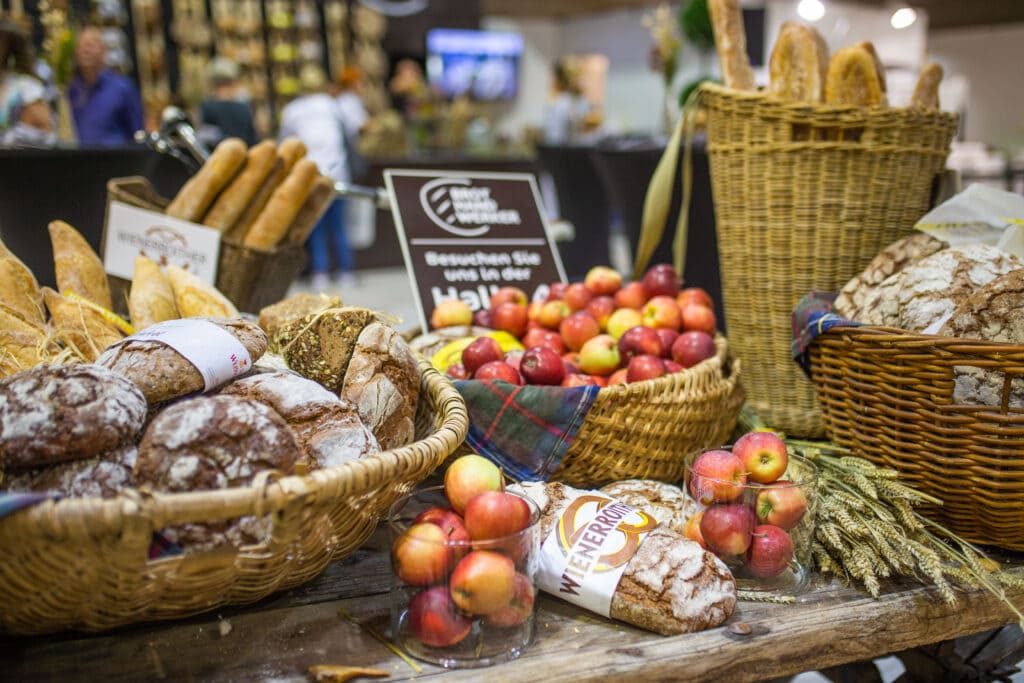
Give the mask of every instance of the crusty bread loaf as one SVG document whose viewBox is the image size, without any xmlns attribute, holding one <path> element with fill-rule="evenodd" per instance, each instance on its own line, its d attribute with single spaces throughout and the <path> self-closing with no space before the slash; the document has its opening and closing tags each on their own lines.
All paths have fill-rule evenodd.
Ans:
<svg viewBox="0 0 1024 683">
<path fill-rule="evenodd" d="M 176 306 L 179 314 L 182 318 L 197 317 L 211 317 L 234 318 L 239 316 L 239 312 L 232 302 L 213 286 L 206 283 L 192 273 L 172 264 L 167 267 L 166 274 L 173 292 Z"/>
<path fill-rule="evenodd" d="M 283 357 L 290 368 L 317 382 L 336 393 L 341 389 L 349 363 L 363 329 L 376 318 L 376 313 L 368 309 L 353 307 L 343 307 L 311 315 L 287 324 L 273 340 L 272 349 Z"/>
<path fill-rule="evenodd" d="M 229 138 L 222 141 L 195 175 L 185 183 L 165 210 L 166 214 L 173 217 L 199 223 L 217 196 L 230 182 L 240 170 L 245 162 L 247 149 L 245 142 L 237 138 Z"/>
<path fill-rule="evenodd" d="M 419 368 L 417 360 L 401 335 L 392 327 L 382 322 L 374 321 L 365 326 L 358 337 L 339 392 L 340 396 L 353 404 L 362 420 L 377 438 L 384 449 L 391 449 L 410 444 L 414 439 L 416 410 L 419 394 Z"/>
<path fill-rule="evenodd" d="M 18 312 L 0 301 L 0 376 L 7 376 L 36 366 L 48 356 L 49 345 L 44 327 L 40 324 L 25 321 Z"/>
<path fill-rule="evenodd" d="M 236 221 L 225 233 L 224 239 L 232 243 L 240 243 L 245 235 L 262 212 L 273 193 L 281 184 L 287 175 L 287 168 L 279 154 L 266 178 Z"/>
<path fill-rule="evenodd" d="M 205 383 L 201 374 L 192 364 L 172 348 L 155 341 L 128 339 L 123 343 L 107 350 L 97 359 L 97 363 L 122 374 L 138 386 L 149 403 L 154 404 L 205 389 Z M 204 318 L 235 336 L 246 349 L 254 362 L 265 353 L 267 346 L 266 334 L 254 323 L 239 319 Z"/>
<path fill-rule="evenodd" d="M 289 372 L 269 372 L 256 374 L 239 379 L 224 386 L 220 393 L 260 402 L 275 410 L 295 431 L 304 452 L 306 463 L 311 470 L 337 466 L 346 462 L 378 453 L 381 449 L 377 440 L 360 418 L 354 407 L 315 382 Z"/>
<path fill-rule="evenodd" d="M 630 479 L 609 484 L 601 488 L 600 492 L 650 514 L 660 523 L 684 536 L 686 522 L 700 510 L 696 502 L 679 487 L 659 481 L 644 479 Z"/>
<path fill-rule="evenodd" d="M 305 241 L 336 197 L 335 186 L 333 180 L 327 176 L 320 175 L 315 181 L 305 201 L 294 218 L 286 236 L 283 242 L 290 243 L 301 243 Z"/>
<path fill-rule="evenodd" d="M 284 326 L 293 321 L 330 308 L 339 308 L 342 304 L 341 297 L 305 292 L 297 292 L 278 302 L 262 308 L 259 313 L 258 320 L 260 327 L 266 332 L 269 339 L 273 340 Z"/>
<path fill-rule="evenodd" d="M 0 241 L 0 303 L 4 304 L 26 321 L 41 326 L 46 322 L 41 290 L 35 277 L 29 268 Z"/>
<path fill-rule="evenodd" d="M 659 526 L 649 533 L 640 544 L 636 553 L 628 563 L 612 598 L 610 617 L 665 635 L 698 631 L 721 625 L 730 615 L 736 606 L 736 590 L 734 578 L 722 561 L 693 542 L 665 526 Z M 588 492 L 572 488 L 556 482 L 542 483 L 521 483 L 509 488 L 532 498 L 541 510 L 542 544 L 556 525 L 560 514 L 572 500 Z"/>
<path fill-rule="evenodd" d="M 106 309 L 113 309 L 108 279 L 102 262 L 89 244 L 81 234 L 66 222 L 57 220 L 51 222 L 48 227 L 53 250 L 56 282 L 58 291 L 63 295 L 70 291 Z"/>
<path fill-rule="evenodd" d="M 145 256 L 140 255 L 135 258 L 133 276 L 128 301 L 128 309 L 131 323 L 137 332 L 156 323 L 180 317 L 175 300 L 174 293 L 169 281 L 158 264 Z"/>
<path fill-rule="evenodd" d="M 849 105 L 863 107 L 886 106 L 887 101 L 884 71 L 872 44 L 868 42 L 864 42 L 842 48 L 833 55 L 828 66 L 825 85 L 825 102 L 834 105 Z"/>
<path fill-rule="evenodd" d="M 769 92 L 778 98 L 790 101 L 815 103 L 824 101 L 824 88 L 829 59 L 829 52 L 824 40 L 815 29 L 795 22 L 784 22 L 781 28 L 770 57 L 770 79 Z"/>
<path fill-rule="evenodd" d="M 284 139 L 278 147 L 278 156 L 282 160 L 285 174 L 288 174 L 298 161 L 306 156 L 307 152 L 307 146 L 298 138 L 293 136 Z"/>
<path fill-rule="evenodd" d="M 296 216 L 309 194 L 320 173 L 314 161 L 307 159 L 300 159 L 294 166 L 285 179 L 272 195 L 263 210 L 243 237 L 243 244 L 248 247 L 260 249 L 271 249 L 284 238 Z"/>
<path fill-rule="evenodd" d="M 43 287 L 44 301 L 51 318 L 49 323 L 52 337 L 68 346 L 76 356 L 87 362 L 92 362 L 107 348 L 123 338 L 122 333 L 99 312 L 90 306 L 63 296 L 48 287 Z"/>
<path fill-rule="evenodd" d="M 27 491 L 52 492 L 68 497 L 93 497 L 110 498 L 117 495 L 126 488 L 134 487 L 133 469 L 137 456 L 136 444 L 130 443 L 118 448 L 88 459 L 63 462 L 37 469 L 12 474 L 4 477 L 1 488 L 10 491 Z"/>
<path fill-rule="evenodd" d="M 42 365 L 0 380 L 0 469 L 24 470 L 60 462 L 89 458 L 133 442 L 142 430 L 147 410 L 146 401 L 136 386 L 116 372 L 91 364 L 69 364 L 65 365 Z"/>
<path fill-rule="evenodd" d="M 223 233 L 227 232 L 236 222 L 261 187 L 273 168 L 277 158 L 276 144 L 271 140 L 266 140 L 255 145 L 248 150 L 244 167 L 220 194 L 204 217 L 202 223 Z"/>
<path fill-rule="evenodd" d="M 716 47 L 724 83 L 727 87 L 743 90 L 754 90 L 754 79 L 747 51 L 745 29 L 739 0 L 708 0 L 708 9 L 714 34 Z"/>
<path fill-rule="evenodd" d="M 944 74 L 941 66 L 935 63 L 929 63 L 922 70 L 915 86 L 911 101 L 911 107 L 927 110 L 940 110 L 939 87 Z"/>
</svg>

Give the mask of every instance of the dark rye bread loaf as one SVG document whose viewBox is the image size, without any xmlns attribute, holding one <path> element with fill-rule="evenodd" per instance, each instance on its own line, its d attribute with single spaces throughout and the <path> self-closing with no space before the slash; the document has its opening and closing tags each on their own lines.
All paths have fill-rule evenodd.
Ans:
<svg viewBox="0 0 1024 683">
<path fill-rule="evenodd" d="M 650 514 L 661 524 L 683 535 L 686 524 L 699 510 L 697 503 L 679 487 L 658 481 L 646 479 L 630 479 L 609 484 L 601 488 L 600 492 Z"/>
<path fill-rule="evenodd" d="M 118 373 L 93 364 L 70 364 L 66 365 L 41 365 L 0 380 L 0 469 L 23 470 L 66 461 L 85 459 L 133 442 L 143 427 L 147 409 L 145 398 L 136 386 Z"/>
<path fill-rule="evenodd" d="M 612 598 L 610 617 L 665 635 L 698 631 L 720 625 L 730 616 L 736 605 L 735 582 L 727 567 L 717 557 L 665 526 L 659 526 L 648 534 L 641 543 L 637 552 L 628 563 Z M 531 497 L 541 510 L 541 538 L 546 539 L 557 523 L 559 515 L 573 499 L 589 492 L 572 488 L 556 482 L 542 483 L 515 484 L 510 490 Z"/>
<path fill-rule="evenodd" d="M 376 313 L 369 309 L 354 307 L 343 307 L 323 311 L 294 320 L 284 325 L 272 341 L 271 350 L 281 355 L 289 367 L 309 379 L 316 381 L 333 392 L 338 393 L 342 386 L 346 372 L 360 334 L 367 325 L 376 319 Z"/>
<path fill-rule="evenodd" d="M 317 383 L 290 372 L 266 372 L 239 379 L 223 387 L 219 393 L 257 401 L 271 407 L 295 430 L 308 462 L 309 470 L 335 466 L 380 452 L 380 445 L 372 433 L 362 422 L 354 407 Z"/>
<path fill-rule="evenodd" d="M 137 447 L 133 444 L 128 444 L 117 449 L 89 459 L 61 463 L 4 477 L 2 488 L 9 491 L 25 491 L 54 492 L 67 497 L 95 497 L 110 498 L 116 496 L 125 488 L 134 487 L 133 468 L 137 458 Z"/>
<path fill-rule="evenodd" d="M 202 390 L 206 387 L 202 375 L 191 363 L 175 350 L 160 342 L 140 340 L 129 340 L 106 350 L 95 362 L 127 377 L 139 387 L 149 403 L 155 404 Z M 253 364 L 267 351 L 267 337 L 257 324 L 240 319 L 206 318 L 197 318 L 214 324 L 236 337 L 249 353 Z"/>
<path fill-rule="evenodd" d="M 259 311 L 258 321 L 260 326 L 266 333 L 269 339 L 274 339 L 285 326 L 295 320 L 300 319 L 327 309 L 341 307 L 342 302 L 340 297 L 306 292 L 298 292 L 276 303 L 266 306 Z"/>
</svg>

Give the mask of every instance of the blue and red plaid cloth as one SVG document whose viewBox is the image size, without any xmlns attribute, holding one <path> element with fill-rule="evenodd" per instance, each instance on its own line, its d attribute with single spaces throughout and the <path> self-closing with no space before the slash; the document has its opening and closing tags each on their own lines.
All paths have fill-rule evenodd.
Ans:
<svg viewBox="0 0 1024 683">
<path fill-rule="evenodd" d="M 467 443 L 478 453 L 492 460 L 510 477 L 518 481 L 548 480 L 557 469 L 583 422 L 600 389 L 596 386 L 564 388 L 555 386 L 513 385 L 505 382 L 471 380 L 454 383 L 466 401 L 470 422 Z"/>
<path fill-rule="evenodd" d="M 843 318 L 833 311 L 833 303 L 838 293 L 811 291 L 799 301 L 792 314 L 792 356 L 808 376 L 810 375 L 809 347 L 817 336 L 834 327 L 854 327 L 863 324 Z"/>
</svg>

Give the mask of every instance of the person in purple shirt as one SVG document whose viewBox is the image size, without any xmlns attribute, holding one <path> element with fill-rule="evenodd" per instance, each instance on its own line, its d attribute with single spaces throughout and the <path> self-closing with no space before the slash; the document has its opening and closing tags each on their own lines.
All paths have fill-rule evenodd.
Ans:
<svg viewBox="0 0 1024 683">
<path fill-rule="evenodd" d="M 76 74 L 69 85 L 68 92 L 77 130 L 80 145 L 118 146 L 133 143 L 135 131 L 144 128 L 141 103 L 137 90 L 129 79 L 107 68 L 105 64 L 106 51 L 101 31 L 95 27 L 86 27 L 80 32 L 75 45 Z"/>
</svg>

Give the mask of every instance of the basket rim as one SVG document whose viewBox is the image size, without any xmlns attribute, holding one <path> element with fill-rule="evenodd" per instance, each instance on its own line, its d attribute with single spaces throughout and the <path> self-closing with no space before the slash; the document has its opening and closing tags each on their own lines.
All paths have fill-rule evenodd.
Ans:
<svg viewBox="0 0 1024 683">
<path fill-rule="evenodd" d="M 894 327 L 867 325 L 836 325 L 826 330 L 812 341 L 812 346 L 826 335 L 833 333 L 833 335 L 844 334 L 855 337 L 883 338 L 896 343 L 905 343 L 909 346 L 940 346 L 949 351 L 963 353 L 979 353 L 986 354 L 995 352 L 1011 355 L 1024 355 L 1024 344 L 1020 344 L 933 334 L 925 334 Z"/>
</svg>

